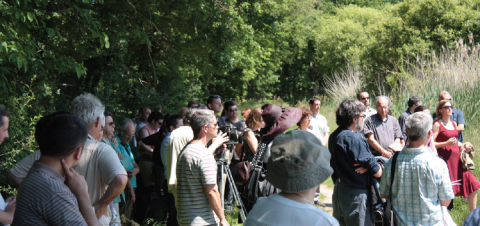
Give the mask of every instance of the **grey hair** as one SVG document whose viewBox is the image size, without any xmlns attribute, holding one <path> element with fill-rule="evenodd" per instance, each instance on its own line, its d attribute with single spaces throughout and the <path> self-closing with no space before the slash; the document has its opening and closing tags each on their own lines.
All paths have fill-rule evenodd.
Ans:
<svg viewBox="0 0 480 226">
<path fill-rule="evenodd" d="M 438 100 L 439 101 L 443 100 L 443 98 L 442 97 L 447 94 L 450 95 L 450 93 L 449 92 L 444 90 L 445 91 L 441 91 L 439 95 Z"/>
<path fill-rule="evenodd" d="M 383 98 L 387 100 L 388 102 L 388 106 L 390 106 L 391 102 L 390 98 L 386 96 L 377 96 L 375 99 L 375 106 L 377 106 L 379 99 Z"/>
<path fill-rule="evenodd" d="M 125 132 L 126 131 L 128 130 L 128 126 L 131 122 L 132 125 L 134 125 L 133 121 L 131 119 L 127 118 L 126 118 L 124 119 L 123 119 L 117 127 L 116 126 L 118 132 L 120 136 L 123 136 Z"/>
<path fill-rule="evenodd" d="M 193 112 L 189 123 L 192 128 L 194 135 L 195 136 L 199 135 L 203 127 L 203 126 L 211 124 L 215 116 L 213 110 L 199 109 Z"/>
<path fill-rule="evenodd" d="M 195 109 L 191 108 L 193 109 L 188 109 L 188 111 L 186 113 L 183 117 L 183 124 L 186 125 L 191 125 L 191 118 L 194 112 L 200 109 Z M 205 108 L 204 110 L 206 110 Z"/>
<path fill-rule="evenodd" d="M 85 93 L 76 97 L 72 102 L 71 110 L 71 114 L 72 114 L 82 119 L 87 126 L 87 128 L 91 128 L 96 122 L 97 118 L 103 119 L 103 126 L 105 118 L 103 114 L 105 110 L 105 107 L 97 97 L 89 93 Z"/>
<path fill-rule="evenodd" d="M 419 140 L 424 139 L 427 137 L 429 131 L 432 130 L 433 123 L 433 119 L 432 116 L 424 112 L 418 112 L 413 114 L 407 118 L 405 123 L 407 131 L 407 134 L 410 141 L 415 141 Z"/>
</svg>

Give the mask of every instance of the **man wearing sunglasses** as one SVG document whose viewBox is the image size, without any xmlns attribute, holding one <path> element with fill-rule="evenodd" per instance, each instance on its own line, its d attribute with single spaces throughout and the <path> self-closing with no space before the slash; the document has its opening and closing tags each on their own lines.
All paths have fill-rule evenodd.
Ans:
<svg viewBox="0 0 480 226">
<path fill-rule="evenodd" d="M 224 103 L 225 125 L 231 125 L 236 128 L 239 134 L 242 134 L 245 128 L 245 121 L 238 118 L 238 108 L 236 102 L 232 100 L 229 100 Z M 237 152 L 240 153 L 242 144 L 235 144 L 235 150 L 232 154 L 230 151 L 225 152 L 225 159 L 227 159 L 228 163 L 232 166 L 236 163 L 240 162 L 240 158 L 238 157 Z M 225 188 L 226 210 L 229 211 L 233 209 L 231 205 L 233 201 L 233 194 L 228 183 Z"/>
<path fill-rule="evenodd" d="M 369 107 L 370 103 L 370 96 L 368 92 L 366 91 L 361 91 L 357 93 L 357 98 L 360 102 L 364 103 L 365 107 L 366 107 L 364 113 L 366 114 L 366 118 L 370 117 L 372 115 L 377 113 L 378 112 L 374 109 Z"/>
</svg>

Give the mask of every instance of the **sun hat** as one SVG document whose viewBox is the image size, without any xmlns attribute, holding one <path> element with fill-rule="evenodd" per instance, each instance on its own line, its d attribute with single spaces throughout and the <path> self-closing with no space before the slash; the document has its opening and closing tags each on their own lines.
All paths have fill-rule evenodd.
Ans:
<svg viewBox="0 0 480 226">
<path fill-rule="evenodd" d="M 333 173 L 333 169 L 331 168 L 329 163 L 331 155 L 328 149 L 324 146 L 318 138 L 309 132 L 300 130 L 292 130 L 275 138 L 271 150 L 271 155 L 268 160 L 268 168 L 266 178 L 270 183 L 284 192 L 291 193 L 295 193 L 307 190 L 316 187 L 326 180 Z"/>
<path fill-rule="evenodd" d="M 262 113 L 262 117 L 265 123 L 265 127 L 260 131 L 262 137 L 262 141 L 267 142 L 273 140 L 277 136 L 283 133 L 288 129 L 299 122 L 302 116 L 302 109 L 293 107 L 288 107 L 284 109 L 274 104 L 270 104 L 264 109 Z"/>
</svg>

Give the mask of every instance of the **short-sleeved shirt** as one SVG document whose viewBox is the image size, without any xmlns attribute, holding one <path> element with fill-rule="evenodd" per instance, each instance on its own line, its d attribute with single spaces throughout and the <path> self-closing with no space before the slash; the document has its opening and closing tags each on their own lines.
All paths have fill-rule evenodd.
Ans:
<svg viewBox="0 0 480 226">
<path fill-rule="evenodd" d="M 260 226 L 283 225 L 287 226 L 296 225 L 323 226 L 335 226 L 339 225 L 338 221 L 332 216 L 322 210 L 317 208 L 312 205 L 297 202 L 286 198 L 278 194 L 275 194 L 271 196 L 259 198 L 248 215 L 244 225 L 247 226 L 253 226 L 251 225 Z"/>
<path fill-rule="evenodd" d="M 380 168 L 374 156 L 369 150 L 369 145 L 366 139 L 363 138 L 359 132 L 353 132 L 349 129 L 345 127 L 339 127 L 329 136 L 328 148 L 331 154 L 330 164 L 334 171 L 332 175 L 333 182 L 339 179 L 344 183 L 356 188 L 363 189 L 368 189 L 369 173 L 376 174 Z M 367 173 L 359 174 L 355 172 L 356 167 L 361 167 L 368 169 Z M 354 166 L 357 162 L 360 166 Z"/>
<path fill-rule="evenodd" d="M 15 177 L 20 179 L 24 179 L 31 168 L 33 166 L 34 162 L 39 160 L 41 154 L 39 149 L 33 153 L 29 155 L 23 159 L 13 166 L 10 170 Z"/>
<path fill-rule="evenodd" d="M 162 164 L 165 166 L 167 166 L 167 161 L 168 155 L 167 157 L 168 148 L 168 144 L 170 139 L 171 133 L 172 132 L 167 132 L 167 134 L 162 142 L 160 149 L 160 153 Z M 166 180 L 168 178 L 167 174 L 168 176 L 167 170 L 164 170 L 164 175 Z"/>
<path fill-rule="evenodd" d="M 96 203 L 104 194 L 107 187 L 117 175 L 127 175 L 126 171 L 122 164 L 118 160 L 118 156 L 115 151 L 111 146 L 104 143 L 93 140 L 90 135 L 89 135 L 82 154 L 78 163 L 74 168 L 78 173 L 84 176 L 88 186 L 88 191 L 92 205 Z"/>
<path fill-rule="evenodd" d="M 400 126 L 396 118 L 392 116 L 388 115 L 385 121 L 383 121 L 378 113 L 368 118 L 365 119 L 364 126 L 364 134 L 366 138 L 368 134 L 373 133 L 375 139 L 380 145 L 383 149 L 387 149 L 388 146 L 394 142 L 396 138 L 403 138 Z M 375 155 L 380 155 L 380 153 L 375 150 L 371 145 L 370 148 L 371 152 Z"/>
<path fill-rule="evenodd" d="M 209 185 L 216 184 L 217 180 L 217 167 L 216 162 L 213 156 L 202 143 L 198 143 L 194 144 L 188 144 L 180 154 L 178 159 L 176 171 L 177 179 L 177 196 L 176 200 L 177 204 L 177 217 L 179 225 L 213 225 L 219 222 L 218 217 L 216 216 L 209 203 L 203 185 Z"/>
<path fill-rule="evenodd" d="M 452 200 L 454 196 L 447 166 L 444 161 L 436 156 L 427 148 L 405 148 L 398 154 L 395 170 L 393 185 L 390 184 L 391 178 L 391 161 L 388 161 L 383 172 L 380 185 L 380 193 L 388 196 L 390 187 L 392 185 L 392 205 L 394 210 L 395 222 L 399 225 L 441 225 L 443 215 L 440 200 Z"/>
<path fill-rule="evenodd" d="M 17 198 L 14 219 L 12 225 L 34 225 L 38 226 L 47 225 L 57 225 L 61 226 L 68 225 L 87 225 L 79 210 L 75 196 L 71 192 L 69 188 L 64 183 L 64 178 L 53 169 L 41 163 L 35 162 L 20 186 Z"/>
<path fill-rule="evenodd" d="M 178 156 L 185 146 L 191 141 L 192 141 L 194 136 L 192 128 L 189 126 L 182 126 L 172 131 L 168 145 L 167 154 L 167 163 L 166 167 L 168 184 L 168 191 L 176 197 L 176 191 L 175 187 L 177 183 L 176 173 L 177 161 Z"/>
<path fill-rule="evenodd" d="M 457 124 L 457 125 L 462 124 L 466 126 L 465 123 L 464 115 L 463 111 L 454 108 L 452 111 L 452 116 L 449 118 L 453 121 Z M 458 141 L 463 143 L 464 142 L 463 131 L 459 133 L 458 137 Z M 433 113 L 433 117 L 435 120 L 436 116 L 436 113 Z"/>
<path fill-rule="evenodd" d="M 317 138 L 319 138 L 322 143 L 324 142 L 323 139 L 325 134 L 330 132 L 330 131 L 327 120 L 326 119 L 323 115 L 319 114 L 315 115 L 312 114 L 311 119 L 310 126 L 308 127 L 313 133 Z"/>
</svg>

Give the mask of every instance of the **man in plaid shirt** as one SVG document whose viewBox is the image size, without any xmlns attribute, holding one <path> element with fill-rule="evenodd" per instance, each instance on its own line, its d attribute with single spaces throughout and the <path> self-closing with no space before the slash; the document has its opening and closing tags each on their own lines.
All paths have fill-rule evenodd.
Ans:
<svg viewBox="0 0 480 226">
<path fill-rule="evenodd" d="M 408 137 L 410 142 L 399 154 L 397 159 L 393 184 L 391 184 L 391 160 L 386 165 L 381 180 L 380 189 L 381 197 L 387 199 L 391 198 L 395 219 L 396 225 L 437 225 L 441 224 L 443 219 L 442 206 L 448 206 L 451 200 L 454 196 L 448 170 L 446 163 L 431 152 L 427 145 L 430 139 L 433 134 L 432 129 L 433 121 L 431 116 L 422 112 L 418 112 L 408 117 L 405 123 Z M 392 185 L 392 197 L 388 197 Z"/>
</svg>

